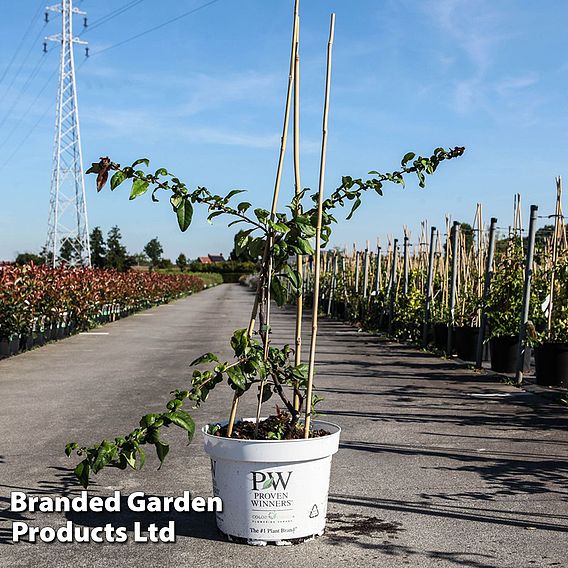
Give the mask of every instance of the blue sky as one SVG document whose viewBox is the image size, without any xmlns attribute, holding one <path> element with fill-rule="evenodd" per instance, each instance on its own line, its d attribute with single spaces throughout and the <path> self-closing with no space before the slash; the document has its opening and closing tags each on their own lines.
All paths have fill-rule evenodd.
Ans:
<svg viewBox="0 0 568 568">
<path fill-rule="evenodd" d="M 455 219 L 472 222 L 477 201 L 483 203 L 485 219 L 497 215 L 500 227 L 511 223 L 514 192 L 522 193 L 526 219 L 530 202 L 540 205 L 541 214 L 553 213 L 556 175 L 567 177 L 568 57 L 565 37 L 568 3 L 551 0 L 536 3 L 508 0 L 303 0 L 301 7 L 302 180 L 304 186 L 317 187 L 326 46 L 330 11 L 337 13 L 329 133 L 327 190 L 334 188 L 342 175 L 363 176 L 370 170 L 395 169 L 401 156 L 410 150 L 425 154 L 438 146 L 466 145 L 466 156 L 444 166 L 423 191 L 412 184 L 404 190 L 393 186 L 382 198 L 369 196 L 352 222 L 340 222 L 331 241 L 337 245 L 402 235 L 402 225 L 408 225 L 416 238 L 421 219 L 441 227 L 447 212 Z M 246 187 L 255 203 L 269 206 L 274 180 L 287 79 L 293 0 L 221 0 L 179 21 L 117 47 L 111 46 L 203 4 L 206 0 L 146 1 L 82 35 L 90 44 L 91 58 L 83 63 L 83 48 L 76 48 L 78 93 L 85 165 L 105 154 L 122 164 L 146 155 L 155 167 L 165 166 L 192 185 L 205 185 L 216 192 Z M 57 46 L 53 43 L 45 57 L 41 53 L 43 37 L 60 31 L 56 16 L 43 28 L 43 8 L 0 87 L 0 168 L 2 200 L 0 216 L 0 259 L 10 259 L 19 251 L 38 251 L 45 241 L 49 199 L 56 89 Z M 232 249 L 233 229 L 224 229 L 219 218 L 211 228 L 200 213 L 188 233 L 179 233 L 168 203 L 152 204 L 148 198 L 129 203 L 126 190 L 96 194 L 93 179 L 87 178 L 87 198 L 90 227 L 119 225 L 129 251 L 138 252 L 155 235 L 163 242 L 166 256 L 174 258 L 182 251 L 190 257 Z M 41 2 L 24 0 L 4 5 L 1 25 L 0 73 L 1 77 Z M 85 0 L 79 3 L 92 23 L 129 2 L 125 0 Z M 293 191 L 291 159 L 287 160 L 282 195 L 289 197 Z"/>
</svg>

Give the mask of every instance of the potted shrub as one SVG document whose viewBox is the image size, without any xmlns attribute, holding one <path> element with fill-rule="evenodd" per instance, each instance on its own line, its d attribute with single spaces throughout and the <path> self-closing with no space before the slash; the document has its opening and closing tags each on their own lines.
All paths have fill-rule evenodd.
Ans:
<svg viewBox="0 0 568 568">
<path fill-rule="evenodd" d="M 462 294 L 457 303 L 454 332 L 454 339 L 453 343 L 458 357 L 465 361 L 473 361 L 476 359 L 477 345 L 480 328 L 476 323 L 478 312 L 478 300 L 473 291 L 469 289 Z"/>
<path fill-rule="evenodd" d="M 546 285 L 546 295 L 543 303 L 549 316 L 550 326 L 548 331 L 533 334 L 536 340 L 535 355 L 536 379 L 537 384 L 545 386 L 561 386 L 568 387 L 568 255 L 566 251 L 552 268 L 553 275 L 546 279 L 548 283 L 552 277 L 551 286 L 554 294 L 550 294 L 550 288 Z"/>
<path fill-rule="evenodd" d="M 315 255 L 315 275 L 318 273 L 319 244 L 328 242 L 335 209 L 350 203 L 353 211 L 360 205 L 363 194 L 371 189 L 381 193 L 384 182 L 401 183 L 408 174 L 416 174 L 422 187 L 425 173 L 433 173 L 442 161 L 462 155 L 463 147 L 450 150 L 437 149 L 429 158 L 406 154 L 399 171 L 383 174 L 371 172 L 375 176 L 367 180 L 343 177 L 341 185 L 324 201 L 321 189 L 310 197 L 317 203 L 309 208 L 302 207 L 309 190 L 299 191 L 290 204 L 290 213 L 274 213 L 261 208 L 253 209 L 249 202 L 234 203 L 238 190 L 234 190 L 223 196 L 214 194 L 204 187 L 191 190 L 180 180 L 163 168 L 148 173 L 136 168 L 150 163 L 144 158 L 125 168 L 104 157 L 88 170 L 96 174 L 99 191 L 112 171 L 111 189 L 127 181 L 132 182 L 131 197 L 136 198 L 151 189 L 155 201 L 159 192 L 168 194 L 180 228 L 184 232 L 191 224 L 194 205 L 208 208 L 209 219 L 223 215 L 248 226 L 238 244 L 253 256 L 262 256 L 253 310 L 249 324 L 246 328 L 236 330 L 230 341 L 235 360 L 223 361 L 215 354 L 208 353 L 191 363 L 197 367 L 188 386 L 175 391 L 164 412 L 144 415 L 137 428 L 128 434 L 89 447 L 71 443 L 65 449 L 69 456 L 75 449 L 82 460 L 74 470 L 83 486 L 88 487 L 90 476 L 108 466 L 137 468 L 144 464 L 143 445 L 154 445 L 160 463 L 165 459 L 170 447 L 160 436 L 161 428 L 172 424 L 187 430 L 190 439 L 196 429 L 191 414 L 182 408 L 187 400 L 199 406 L 217 384 L 224 382 L 235 392 L 229 420 L 209 422 L 203 429 L 206 450 L 212 458 L 215 491 L 222 495 L 233 518 L 217 518 L 220 529 L 230 535 L 261 541 L 276 541 L 285 538 L 300 538 L 320 533 L 324 527 L 329 464 L 338 446 L 339 428 L 334 425 L 312 420 L 315 397 L 312 389 L 314 358 L 313 348 L 309 364 L 294 365 L 291 346 L 276 347 L 271 344 L 267 315 L 270 298 L 280 305 L 287 301 L 286 282 L 294 295 L 302 289 L 299 273 L 287 262 L 291 254 Z M 297 466 L 298 492 L 309 490 L 314 496 L 314 522 L 302 524 L 297 531 L 285 532 L 295 523 L 281 522 L 272 534 L 255 534 L 246 509 L 241 517 L 237 515 L 252 490 L 276 489 L 286 483 Z M 239 398 L 251 389 L 259 397 L 257 418 L 238 421 L 236 415 Z M 264 420 L 260 419 L 261 405 L 276 395 L 283 411 Z M 257 469 L 251 470 L 251 463 L 241 467 L 241 481 L 232 478 L 232 486 L 225 485 L 236 459 L 251 459 Z M 317 308 L 314 307 L 312 344 L 314 348 L 317 329 Z M 313 298 L 318 298 L 316 281 Z M 255 332 L 257 317 L 261 326 Z M 316 250 L 310 242 L 315 236 Z M 314 468 L 322 468 L 318 477 Z M 251 471 L 259 474 L 251 478 Z"/>
<path fill-rule="evenodd" d="M 186 232 L 192 221 L 194 207 L 207 208 L 209 221 L 222 215 L 244 227 L 236 242 L 236 252 L 242 249 L 252 258 L 259 258 L 258 278 L 251 316 L 247 325 L 233 333 L 229 343 L 235 357 L 226 361 L 210 352 L 193 361 L 194 370 L 189 384 L 175 391 L 164 412 L 146 414 L 130 433 L 90 446 L 69 443 L 66 448 L 67 456 L 76 451 L 81 459 L 74 471 L 81 484 L 87 488 L 91 476 L 106 467 L 140 468 L 145 461 L 144 446 L 153 445 L 161 464 L 171 448 L 161 437 L 162 428 L 172 425 L 180 427 L 193 437 L 196 425 L 184 404 L 188 401 L 197 406 L 205 402 L 211 390 L 224 382 L 234 391 L 228 419 L 214 419 L 202 428 L 206 452 L 211 456 L 213 491 L 224 500 L 224 513 L 216 515 L 218 527 L 224 534 L 255 544 L 295 542 L 321 533 L 324 529 L 331 457 L 338 450 L 340 430 L 338 426 L 314 419 L 314 407 L 318 400 L 313 387 L 320 287 L 321 249 L 329 242 L 337 208 L 351 205 L 348 219 L 361 204 L 364 192 L 374 191 L 381 195 L 384 183 L 402 184 L 409 174 L 416 175 L 420 186 L 424 187 L 425 175 L 434 173 L 441 162 L 463 155 L 464 148 L 445 150 L 438 147 L 429 158 L 406 153 L 398 170 L 388 173 L 370 172 L 370 179 L 343 177 L 341 183 L 328 197 L 324 198 L 325 158 L 333 18 L 329 46 L 319 187 L 315 193 L 302 189 L 296 176 L 296 192 L 286 211 L 278 212 L 279 182 L 287 132 L 286 117 L 277 177 L 270 211 L 235 199 L 243 190 L 234 190 L 220 196 L 201 186 L 191 189 L 165 168 L 149 170 L 149 161 L 144 158 L 124 167 L 104 157 L 87 171 L 97 175 L 97 190 L 101 190 L 110 176 L 110 189 L 131 182 L 130 198 L 134 199 L 150 191 L 154 202 L 160 194 L 168 197 L 181 230 Z M 295 256 L 310 256 L 310 289 L 312 301 L 312 329 L 308 363 L 299 362 L 299 354 L 289 346 L 276 346 L 271 343 L 270 300 L 280 305 L 303 291 L 301 263 L 290 264 L 289 259 Z M 282 507 L 273 505 L 260 524 L 251 514 L 252 501 L 262 501 L 263 493 L 285 490 Z M 250 391 L 258 399 L 255 418 L 237 419 L 239 399 Z M 274 415 L 262 419 L 262 405 L 274 396 L 278 399 L 279 407 Z M 297 43 L 295 26 L 286 114 L 288 112 Z"/>
<path fill-rule="evenodd" d="M 525 262 L 522 242 L 519 238 L 515 237 L 510 239 L 497 261 L 487 302 L 487 318 L 488 328 L 487 339 L 490 345 L 491 369 L 497 372 L 512 373 L 516 371 L 524 282 Z M 524 371 L 528 371 L 530 367 L 531 349 L 527 348 L 525 352 Z M 537 302 L 532 301 L 531 306 L 534 315 L 534 309 Z"/>
</svg>

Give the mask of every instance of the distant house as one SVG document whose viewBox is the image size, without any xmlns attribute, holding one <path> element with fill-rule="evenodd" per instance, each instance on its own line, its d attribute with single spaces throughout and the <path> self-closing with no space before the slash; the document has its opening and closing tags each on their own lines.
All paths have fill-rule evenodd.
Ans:
<svg viewBox="0 0 568 568">
<path fill-rule="evenodd" d="M 215 255 L 209 254 L 206 256 L 202 256 L 198 257 L 198 261 L 203 264 L 211 264 L 221 262 L 226 262 L 222 253 L 218 254 L 220 255 Z"/>
</svg>

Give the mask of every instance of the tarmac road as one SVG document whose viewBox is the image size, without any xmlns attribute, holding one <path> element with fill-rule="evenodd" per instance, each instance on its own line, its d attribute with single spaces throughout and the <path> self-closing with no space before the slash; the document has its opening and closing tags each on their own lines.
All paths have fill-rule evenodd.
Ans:
<svg viewBox="0 0 568 568">
<path fill-rule="evenodd" d="M 21 490 L 33 495 L 73 495 L 81 490 L 70 473 L 74 463 L 62 453 L 67 440 L 90 443 L 130 431 L 144 413 L 162 410 L 171 390 L 183 386 L 192 359 L 207 351 L 228 353 L 228 339 L 234 329 L 246 326 L 252 300 L 251 292 L 237 285 L 224 285 L 0 362 L 0 567 L 219 567 L 264 566 L 306 568 L 343 566 L 513 568 L 568 566 L 568 409 L 430 355 L 362 333 L 342 323 L 324 320 L 321 325 L 317 382 L 325 415 L 343 428 L 341 448 L 333 460 L 328 529 L 324 537 L 298 546 L 257 548 L 227 542 L 217 535 L 213 514 L 87 513 L 15 513 L 8 510 L 10 491 Z M 89 494 L 107 496 L 117 489 L 126 494 L 136 491 L 158 496 L 176 496 L 189 489 L 193 495 L 211 496 L 210 466 L 199 437 L 187 448 L 182 432 L 167 433 L 173 447 L 161 471 L 156 471 L 157 459 L 150 455 L 142 472 L 107 470 L 98 475 Z M 12 521 L 24 520 L 33 526 L 62 526 L 69 519 L 81 526 L 124 525 L 132 528 L 134 521 L 166 523 L 176 519 L 177 540 L 174 544 L 18 543 L 12 543 Z M 219 388 L 195 415 L 199 427 L 209 420 L 226 417 L 232 395 L 228 388 Z M 293 316 L 289 310 L 273 310 L 274 342 L 292 342 Z M 242 415 L 251 415 L 254 396 L 241 406 Z M 309 338 L 309 326 L 305 323 L 305 346 Z"/>
</svg>

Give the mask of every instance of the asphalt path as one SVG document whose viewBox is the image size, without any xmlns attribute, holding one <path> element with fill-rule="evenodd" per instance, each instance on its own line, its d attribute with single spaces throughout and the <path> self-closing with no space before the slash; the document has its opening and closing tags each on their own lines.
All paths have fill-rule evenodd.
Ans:
<svg viewBox="0 0 568 568">
<path fill-rule="evenodd" d="M 246 326 L 252 302 L 251 292 L 237 285 L 224 285 L 0 362 L 0 567 L 221 567 L 225 566 L 328 567 L 343 566 L 513 568 L 568 566 L 568 410 L 537 395 L 524 392 L 450 362 L 355 330 L 347 325 L 330 320 L 321 321 L 316 385 L 324 399 L 321 412 L 343 428 L 341 447 L 333 461 L 327 533 L 323 537 L 302 545 L 258 548 L 226 542 L 216 532 L 213 513 L 16 513 L 9 510 L 9 492 L 20 490 L 32 495 L 76 495 L 80 490 L 70 472 L 74 463 L 62 453 L 67 440 L 90 443 L 131 431 L 143 414 L 162 410 L 171 390 L 183 386 L 191 373 L 188 363 L 203 352 L 216 351 L 229 357 L 228 341 L 234 329 Z M 159 472 L 156 456 L 149 456 L 143 471 L 104 471 L 96 477 L 89 495 L 109 496 L 117 488 L 125 495 L 138 490 L 155 496 L 178 496 L 185 490 L 204 497 L 211 495 L 210 466 L 199 437 L 188 447 L 181 432 L 167 432 L 173 449 Z M 176 543 L 19 543 L 12 543 L 12 522 L 24 521 L 35 527 L 64 525 L 68 519 L 81 526 L 123 525 L 132 528 L 135 522 L 164 524 L 176 520 Z M 194 413 L 198 426 L 227 416 L 231 398 L 229 389 L 218 387 L 205 405 Z M 292 342 L 294 320 L 291 310 L 273 310 L 274 343 Z M 240 408 L 242 415 L 252 414 L 254 401 L 252 395 Z M 306 346 L 310 328 L 306 320 L 304 333 Z"/>
</svg>

